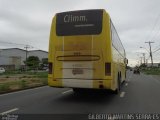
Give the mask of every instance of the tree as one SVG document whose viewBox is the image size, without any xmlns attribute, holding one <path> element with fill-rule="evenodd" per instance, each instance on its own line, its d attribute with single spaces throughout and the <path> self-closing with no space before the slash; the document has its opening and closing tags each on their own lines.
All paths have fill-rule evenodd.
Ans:
<svg viewBox="0 0 160 120">
<path fill-rule="evenodd" d="M 143 63 L 143 64 L 140 65 L 140 68 L 144 68 L 148 66 L 147 65 Z"/>
<path fill-rule="evenodd" d="M 48 58 L 42 58 L 42 64 L 44 65 L 48 65 Z"/>
<path fill-rule="evenodd" d="M 48 67 L 48 58 L 42 58 L 42 59 L 40 67 L 42 69 L 47 69 Z"/>
<path fill-rule="evenodd" d="M 27 61 L 25 61 L 26 65 L 31 69 L 38 69 L 40 61 L 38 57 L 36 56 L 29 56 L 27 59 Z"/>
</svg>

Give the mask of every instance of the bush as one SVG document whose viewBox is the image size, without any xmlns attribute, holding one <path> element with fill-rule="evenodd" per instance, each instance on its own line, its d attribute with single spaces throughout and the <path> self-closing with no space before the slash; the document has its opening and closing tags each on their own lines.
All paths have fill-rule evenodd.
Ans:
<svg viewBox="0 0 160 120">
<path fill-rule="evenodd" d="M 145 70 L 142 71 L 146 74 L 151 75 L 160 75 L 160 70 L 157 68 L 149 68 Z"/>
<path fill-rule="evenodd" d="M 43 85 L 47 85 L 48 83 L 47 79 L 42 79 L 42 83 Z"/>
<path fill-rule="evenodd" d="M 27 86 L 26 82 L 27 81 L 24 80 L 20 81 L 21 83 L 20 82 L 21 88 L 26 88 Z"/>
<path fill-rule="evenodd" d="M 0 87 L 0 91 L 9 91 L 10 89 L 9 84 L 5 83 L 7 84 L 1 84 Z"/>
<path fill-rule="evenodd" d="M 9 78 L 9 76 L 6 76 L 6 78 Z"/>
</svg>

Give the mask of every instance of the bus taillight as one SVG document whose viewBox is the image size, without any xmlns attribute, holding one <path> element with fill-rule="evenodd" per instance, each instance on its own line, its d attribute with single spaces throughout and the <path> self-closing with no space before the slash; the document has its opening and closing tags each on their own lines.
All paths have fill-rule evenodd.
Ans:
<svg viewBox="0 0 160 120">
<path fill-rule="evenodd" d="M 52 74 L 53 69 L 53 65 L 50 61 L 49 64 L 49 72 L 48 70 L 49 74 Z"/>
<path fill-rule="evenodd" d="M 111 63 L 105 63 L 105 75 L 110 76 L 111 74 Z"/>
</svg>

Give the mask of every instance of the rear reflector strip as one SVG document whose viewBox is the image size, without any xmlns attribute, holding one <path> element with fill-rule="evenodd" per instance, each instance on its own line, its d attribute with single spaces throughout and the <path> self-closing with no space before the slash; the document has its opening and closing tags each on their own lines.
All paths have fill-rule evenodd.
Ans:
<svg viewBox="0 0 160 120">
<path fill-rule="evenodd" d="M 105 75 L 110 76 L 111 74 L 111 63 L 105 63 Z"/>
<path fill-rule="evenodd" d="M 58 56 L 56 59 L 59 61 L 98 61 L 100 58 L 100 56 L 94 55 L 70 55 L 66 56 Z"/>
</svg>

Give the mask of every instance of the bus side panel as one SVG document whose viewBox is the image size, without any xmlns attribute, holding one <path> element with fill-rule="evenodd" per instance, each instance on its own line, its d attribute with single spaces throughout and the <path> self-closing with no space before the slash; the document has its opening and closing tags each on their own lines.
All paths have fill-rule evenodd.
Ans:
<svg viewBox="0 0 160 120">
<path fill-rule="evenodd" d="M 101 69 L 100 70 L 103 75 L 103 79 L 102 77 L 103 81 L 101 82 L 102 81 L 98 81 L 94 80 L 93 82 L 94 88 L 99 88 L 100 85 L 103 84 L 103 87 L 109 89 L 111 89 L 112 73 L 112 72 L 111 70 L 111 75 L 105 75 L 105 63 L 110 63 L 112 65 L 112 61 L 111 46 L 110 25 L 110 18 L 108 14 L 104 11 L 103 14 L 103 20 L 102 27 L 103 25 L 102 32 L 100 35 L 94 37 L 96 38 L 93 38 L 98 40 L 94 43 L 96 47 L 97 46 L 99 45 L 100 49 L 101 47 L 103 59 L 102 65 L 103 64 Z M 101 42 L 101 43 L 99 42 L 100 40 Z M 111 68 L 112 71 L 112 67 Z"/>
<path fill-rule="evenodd" d="M 60 45 L 61 43 L 57 43 L 57 42 L 56 38 L 57 40 L 55 29 L 56 31 L 56 16 L 55 16 L 52 21 L 51 29 L 50 33 L 49 48 L 48 62 L 51 63 L 52 63 L 52 69 L 51 73 L 48 74 L 48 84 L 49 86 L 62 87 L 62 81 L 60 80 L 56 80 L 55 78 L 55 74 L 54 74 L 56 69 L 55 66 L 55 49 L 58 49 L 60 49 L 60 46 L 59 48 Z M 57 45 L 57 48 L 56 47 L 55 45 L 58 44 L 59 44 L 59 45 L 58 47 Z M 60 66 L 62 66 L 62 64 L 57 65 Z M 59 74 L 61 74 L 60 72 Z"/>
<path fill-rule="evenodd" d="M 118 78 L 118 73 L 120 69 L 119 64 L 119 54 L 116 49 L 112 46 L 113 62 L 113 78 L 112 85 L 112 89 L 115 90 L 117 89 L 118 81 L 117 82 Z"/>
<path fill-rule="evenodd" d="M 121 81 L 119 82 L 123 82 L 125 79 L 125 65 L 124 61 L 125 57 L 125 52 L 122 44 L 119 37 L 118 36 L 118 35 L 112 23 L 111 24 L 111 28 L 112 42 L 112 46 L 113 62 L 113 75 L 114 73 L 113 78 L 114 76 L 113 80 L 112 89 L 115 89 L 113 90 L 117 89 L 118 85 L 118 76 L 119 76 Z"/>
</svg>

